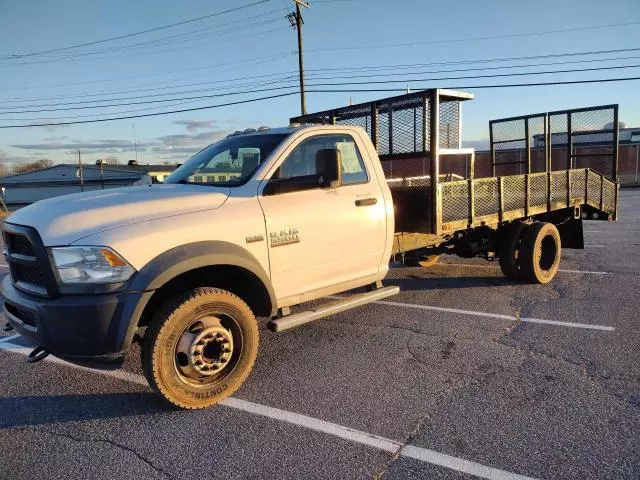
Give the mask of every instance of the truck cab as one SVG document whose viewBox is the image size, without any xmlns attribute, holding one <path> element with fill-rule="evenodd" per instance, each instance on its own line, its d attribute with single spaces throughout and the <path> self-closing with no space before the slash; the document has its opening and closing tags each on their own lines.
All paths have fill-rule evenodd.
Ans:
<svg viewBox="0 0 640 480">
<path fill-rule="evenodd" d="M 143 362 L 149 382 L 166 398 L 179 406 L 191 408 L 209 405 L 230 394 L 245 379 L 256 357 L 258 332 L 255 317 L 283 317 L 293 305 L 362 286 L 374 285 L 387 275 L 394 231 L 392 199 L 377 154 L 365 132 L 357 126 L 291 126 L 286 128 L 239 131 L 197 153 L 160 184 L 81 193 L 42 201 L 15 212 L 4 224 L 5 255 L 11 272 L 1 284 L 8 321 L 18 332 L 40 345 L 32 361 L 51 353 L 67 360 L 92 365 L 119 363 L 135 339 L 143 342 Z"/>
</svg>

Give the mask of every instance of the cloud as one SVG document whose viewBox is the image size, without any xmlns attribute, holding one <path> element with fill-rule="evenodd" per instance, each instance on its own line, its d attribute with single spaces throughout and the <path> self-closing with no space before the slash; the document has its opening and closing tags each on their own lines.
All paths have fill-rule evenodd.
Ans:
<svg viewBox="0 0 640 480">
<path fill-rule="evenodd" d="M 216 122 L 212 120 L 179 120 L 172 123 L 178 125 L 182 125 L 186 126 L 187 130 L 192 133 L 194 133 L 199 129 L 204 129 L 215 128 Z"/>
<path fill-rule="evenodd" d="M 182 153 L 187 153 L 189 154 L 196 153 L 205 147 L 197 147 L 199 146 L 191 147 L 182 147 L 162 146 L 157 147 L 153 147 L 151 151 L 154 153 L 162 154 L 173 153 L 171 154 Z"/>
<path fill-rule="evenodd" d="M 69 127 L 69 125 L 40 125 L 38 124 L 46 123 L 51 121 L 51 119 L 34 119 L 36 120 L 32 120 L 29 126 L 37 126 L 37 128 L 43 129 L 46 131 L 51 132 L 55 132 L 65 128 Z"/>
<path fill-rule="evenodd" d="M 3 150 L 0 149 L 0 163 L 25 162 L 34 160 L 33 159 L 33 157 L 26 156 L 12 155 Z"/>
<path fill-rule="evenodd" d="M 184 148 L 185 153 L 187 147 L 191 152 L 198 151 L 207 145 L 216 141 L 226 136 L 228 132 L 224 130 L 214 130 L 212 131 L 204 132 L 194 135 L 180 134 L 166 135 L 158 138 L 162 145 L 154 147 L 152 151 L 176 151 L 175 148 Z"/>
<path fill-rule="evenodd" d="M 45 143 L 23 144 L 17 144 L 11 145 L 11 147 L 26 150 L 40 150 L 44 151 L 61 150 L 84 150 L 96 152 L 104 152 L 108 153 L 113 152 L 117 152 L 134 151 L 135 149 L 133 142 L 126 140 L 103 140 L 97 141 L 82 142 L 76 141 L 64 143 Z M 138 148 L 143 148 L 152 144 L 138 143 Z"/>
<path fill-rule="evenodd" d="M 45 137 L 41 140 L 54 142 L 58 141 L 61 141 L 66 139 L 70 137 L 67 136 L 60 136 L 56 137 Z"/>
<path fill-rule="evenodd" d="M 14 144 L 9 146 L 24 151 L 25 157 L 9 157 L 8 153 L 4 153 L 4 159 L 0 155 L 0 160 L 7 162 L 12 161 L 28 161 L 33 160 L 33 156 L 40 158 L 53 154 L 58 156 L 67 151 L 81 151 L 82 155 L 97 155 L 101 156 L 112 155 L 125 157 L 136 150 L 133 142 L 127 139 L 106 139 L 82 141 L 63 136 L 44 137 L 39 143 L 24 143 Z M 229 132 L 222 129 L 213 129 L 192 134 L 170 134 L 136 144 L 138 153 L 146 152 L 156 159 L 148 158 L 150 162 L 172 159 L 180 159 L 184 160 L 208 145 L 226 136 Z M 187 131 L 192 123 L 197 123 L 196 129 L 203 128 L 205 124 L 212 125 L 213 121 L 179 121 L 175 122 L 187 126 Z"/>
</svg>

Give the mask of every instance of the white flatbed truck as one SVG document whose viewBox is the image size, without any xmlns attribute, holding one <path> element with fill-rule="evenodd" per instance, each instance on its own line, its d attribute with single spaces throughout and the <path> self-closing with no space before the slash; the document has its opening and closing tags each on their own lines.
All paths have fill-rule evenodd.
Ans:
<svg viewBox="0 0 640 480">
<path fill-rule="evenodd" d="M 394 254 L 422 262 L 432 254 L 500 255 L 510 277 L 541 283 L 552 280 L 560 260 L 561 236 L 568 236 L 567 223 L 581 233 L 580 206 L 615 216 L 618 184 L 588 169 L 584 188 L 561 204 L 540 206 L 527 201 L 520 214 L 506 211 L 500 201 L 483 215 L 474 215 L 474 205 L 465 194 L 478 198 L 490 193 L 470 180 L 439 183 L 438 156 L 444 152 L 424 140 L 427 136 L 439 146 L 439 102 L 469 98 L 467 93 L 435 90 L 401 99 L 401 105 L 411 105 L 415 117 L 422 111 L 420 152 L 431 159 L 430 171 L 402 178 L 383 167 L 369 129 L 351 125 L 293 124 L 286 128 L 249 130 L 235 133 L 197 153 L 160 184 L 86 192 L 44 200 L 14 212 L 1 226 L 10 273 L 2 282 L 3 307 L 10 326 L 39 345 L 27 359 L 35 363 L 52 354 L 69 361 L 102 368 L 118 368 L 133 342 L 141 343 L 143 372 L 156 392 L 179 408 L 200 408 L 213 405 L 234 392 L 248 376 L 257 357 L 259 337 L 257 317 L 268 317 L 268 329 L 278 332 L 398 293 L 398 287 L 381 285 Z M 311 309 L 291 312 L 300 304 L 362 287 L 363 291 Z M 600 200 L 596 206 L 587 187 L 592 177 L 600 183 Z M 610 183 L 617 193 L 612 205 L 602 203 Z M 455 214 L 444 207 L 449 194 L 456 202 Z M 397 98 L 376 105 L 396 105 Z M 503 180 L 493 179 L 503 191 Z"/>
</svg>

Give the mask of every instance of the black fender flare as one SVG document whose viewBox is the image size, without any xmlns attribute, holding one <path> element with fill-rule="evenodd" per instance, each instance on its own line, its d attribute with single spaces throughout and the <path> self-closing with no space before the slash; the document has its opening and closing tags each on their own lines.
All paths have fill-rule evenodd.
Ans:
<svg viewBox="0 0 640 480">
<path fill-rule="evenodd" d="M 225 265 L 240 267 L 252 273 L 264 286 L 269 296 L 273 316 L 277 308 L 276 297 L 269 276 L 254 256 L 245 249 L 233 243 L 222 241 L 203 241 L 185 244 L 171 249 L 159 255 L 150 261 L 139 271 L 133 276 L 126 290 L 131 291 L 144 292 L 131 311 L 131 317 L 120 325 L 119 336 L 122 340 L 122 344 L 126 349 L 130 345 L 138 325 L 141 316 L 154 291 L 160 288 L 168 282 L 182 274 L 195 269 L 208 266 Z"/>
</svg>

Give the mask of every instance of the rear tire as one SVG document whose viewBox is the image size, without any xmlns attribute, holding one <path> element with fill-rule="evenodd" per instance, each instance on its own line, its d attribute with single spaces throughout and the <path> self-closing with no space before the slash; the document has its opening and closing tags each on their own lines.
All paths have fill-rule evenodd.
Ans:
<svg viewBox="0 0 640 480">
<path fill-rule="evenodd" d="M 258 352 L 259 334 L 255 317 L 246 303 L 238 297 L 224 290 L 205 287 L 188 291 L 168 303 L 156 313 L 145 335 L 142 350 L 142 364 L 144 373 L 149 383 L 158 394 L 175 406 L 186 409 L 198 409 L 214 405 L 235 392 L 248 376 L 252 369 Z"/>
<path fill-rule="evenodd" d="M 500 267 L 503 273 L 507 278 L 514 279 L 519 279 L 519 252 L 522 233 L 528 224 L 518 221 L 505 226 L 500 233 L 500 244 L 498 250 L 498 258 Z"/>
<path fill-rule="evenodd" d="M 522 234 L 519 261 L 519 275 L 522 280 L 531 283 L 545 284 L 550 282 L 555 276 L 559 267 L 561 256 L 561 241 L 559 233 L 555 225 L 543 222 L 536 222 L 527 227 Z"/>
</svg>

